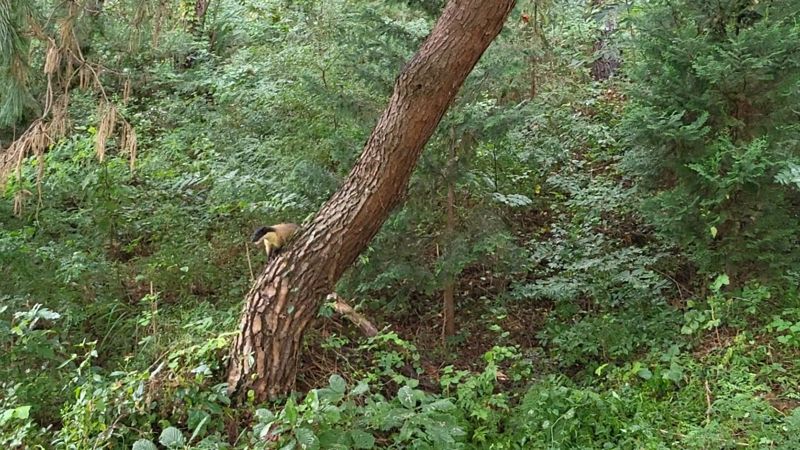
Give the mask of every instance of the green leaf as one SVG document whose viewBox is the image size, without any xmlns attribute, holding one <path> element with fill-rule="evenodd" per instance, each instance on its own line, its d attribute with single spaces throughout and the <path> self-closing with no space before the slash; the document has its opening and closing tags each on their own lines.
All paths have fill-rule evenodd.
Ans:
<svg viewBox="0 0 800 450">
<path fill-rule="evenodd" d="M 422 410 L 425 412 L 438 411 L 448 411 L 454 409 L 455 407 L 452 402 L 448 399 L 440 399 L 423 406 Z"/>
<path fill-rule="evenodd" d="M 710 229 L 710 233 L 712 237 L 712 238 L 716 238 L 718 231 L 716 227 L 715 226 L 711 226 Z"/>
<path fill-rule="evenodd" d="M 140 439 L 135 442 L 130 450 L 158 450 L 157 446 L 151 441 L 146 439 Z"/>
<path fill-rule="evenodd" d="M 330 429 L 321 432 L 318 437 L 320 448 L 327 449 L 344 449 L 351 448 L 346 444 L 349 442 L 347 433 L 344 431 L 336 429 Z"/>
<path fill-rule="evenodd" d="M 332 374 L 329 379 L 329 385 L 332 390 L 340 394 L 344 394 L 346 391 L 346 382 L 341 376 L 337 374 Z"/>
<path fill-rule="evenodd" d="M 728 275 L 726 274 L 720 274 L 715 280 L 712 284 L 711 287 L 712 291 L 717 292 L 718 292 L 723 285 L 728 285 L 730 284 L 730 280 Z"/>
<path fill-rule="evenodd" d="M 175 448 L 180 447 L 185 445 L 185 439 L 181 431 L 174 427 L 169 427 L 163 430 L 159 438 L 159 442 L 163 445 L 169 448 Z"/>
<path fill-rule="evenodd" d="M 46 308 L 43 308 L 38 311 L 38 316 L 44 319 L 52 321 L 58 319 L 62 316 L 58 313 L 50 310 Z"/>
<path fill-rule="evenodd" d="M 12 419 L 18 419 L 23 420 L 28 419 L 31 407 L 29 405 L 25 405 L 16 408 L 4 410 L 0 416 L 0 425 L 3 425 Z"/>
<path fill-rule="evenodd" d="M 273 412 L 267 409 L 261 408 L 256 410 L 255 414 L 259 421 L 262 422 L 269 422 L 273 421 L 275 418 L 275 416 Z"/>
<path fill-rule="evenodd" d="M 663 374 L 663 378 L 678 383 L 682 380 L 684 371 L 682 367 L 676 363 L 672 361 L 670 368 L 667 372 Z"/>
<path fill-rule="evenodd" d="M 439 448 L 447 446 L 455 442 L 452 432 L 455 431 L 460 434 L 461 430 L 457 427 L 453 427 L 434 422 L 428 424 L 425 429 L 427 435 L 432 439 L 435 444 L 439 444 Z"/>
<path fill-rule="evenodd" d="M 297 419 L 298 415 L 297 407 L 293 398 L 290 397 L 286 402 L 283 410 L 282 415 L 290 424 L 294 425 Z"/>
<path fill-rule="evenodd" d="M 369 390 L 369 385 L 367 381 L 366 380 L 362 380 L 358 382 L 358 384 L 351 390 L 351 395 L 356 396 L 358 396 L 368 392 Z"/>
<path fill-rule="evenodd" d="M 417 416 L 415 411 L 403 408 L 392 408 L 385 416 L 382 425 L 387 428 L 399 427 L 403 422 Z"/>
<path fill-rule="evenodd" d="M 353 443 L 354 448 L 359 449 L 369 449 L 373 448 L 375 444 L 375 440 L 373 435 L 369 433 L 365 432 L 361 430 L 352 430 L 350 433 Z"/>
<path fill-rule="evenodd" d="M 290 442 L 283 446 L 280 450 L 294 450 L 297 444 L 295 440 L 291 438 Z"/>
<path fill-rule="evenodd" d="M 647 380 L 651 379 L 653 374 L 652 373 L 648 368 L 643 368 L 637 371 L 637 376 L 645 380 Z"/>
<path fill-rule="evenodd" d="M 294 432 L 295 437 L 301 448 L 306 449 L 319 449 L 319 440 L 312 430 L 305 428 L 296 428 Z"/>
<path fill-rule="evenodd" d="M 21 406 L 14 409 L 14 416 L 18 419 L 24 420 L 29 418 L 29 415 L 31 407 L 30 405 L 23 405 L 25 406 Z"/>
<path fill-rule="evenodd" d="M 402 386 L 398 391 L 397 397 L 402 405 L 410 409 L 415 407 L 415 403 L 413 390 L 407 386 Z"/>
</svg>

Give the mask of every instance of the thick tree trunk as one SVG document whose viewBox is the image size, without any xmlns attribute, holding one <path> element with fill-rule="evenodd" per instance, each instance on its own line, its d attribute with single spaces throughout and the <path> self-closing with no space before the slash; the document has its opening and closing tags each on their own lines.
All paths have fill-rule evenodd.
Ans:
<svg viewBox="0 0 800 450">
<path fill-rule="evenodd" d="M 321 303 L 341 276 L 375 235 L 393 208 L 401 199 L 412 171 L 424 146 L 466 78 L 482 54 L 498 33 L 514 4 L 514 0 L 462 0 L 449 2 L 428 38 L 397 79 L 388 105 L 367 142 L 363 153 L 340 189 L 320 210 L 315 218 L 280 256 L 269 263 L 247 295 L 239 332 L 233 343 L 228 370 L 228 388 L 242 396 L 252 389 L 257 400 L 271 399 L 293 389 L 304 331 L 314 318 Z"/>
</svg>

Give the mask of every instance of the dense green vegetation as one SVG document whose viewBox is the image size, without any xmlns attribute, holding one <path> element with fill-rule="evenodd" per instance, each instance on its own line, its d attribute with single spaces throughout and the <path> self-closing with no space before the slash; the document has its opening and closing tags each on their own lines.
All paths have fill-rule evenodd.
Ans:
<svg viewBox="0 0 800 450">
<path fill-rule="evenodd" d="M 800 448 L 800 22 L 800 0 L 519 1 L 503 32 L 482 58 L 425 150 L 403 201 L 336 290 L 383 331 L 370 339 L 326 305 L 308 338 L 295 394 L 274 403 L 234 405 L 225 393 L 226 358 L 246 293 L 266 256 L 247 241 L 257 225 L 309 219 L 336 190 L 360 152 L 405 63 L 428 35 L 443 1 L 214 0 L 203 18 L 194 17 L 195 2 L 0 0 L 0 156 L 24 149 L 21 159 L 0 158 L 4 173 L 0 201 L 0 448 L 299 448 L 527 449 L 608 448 L 645 449 Z M 457 333 L 442 341 L 440 292 L 455 279 Z M 592 80 L 591 66 L 598 57 L 621 57 L 621 66 L 610 80 Z M 455 225 L 448 231 L 446 207 L 449 186 L 455 191 Z M 596 51 L 601 37 L 613 55 Z"/>
</svg>

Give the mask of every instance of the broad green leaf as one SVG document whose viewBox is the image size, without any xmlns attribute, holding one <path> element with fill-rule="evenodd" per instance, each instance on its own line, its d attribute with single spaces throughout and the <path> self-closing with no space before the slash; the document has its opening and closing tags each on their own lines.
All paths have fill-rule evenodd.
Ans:
<svg viewBox="0 0 800 450">
<path fill-rule="evenodd" d="M 730 280 L 728 275 L 726 274 L 720 274 L 715 280 L 712 284 L 711 287 L 712 291 L 716 292 L 720 290 L 720 288 L 724 285 L 728 285 L 730 284 Z"/>
<path fill-rule="evenodd" d="M 293 398 L 290 397 L 286 402 L 284 408 L 282 412 L 282 416 L 291 424 L 295 424 L 298 416 L 297 407 Z"/>
<path fill-rule="evenodd" d="M 16 408 L 4 410 L 0 416 L 0 425 L 3 425 L 12 419 L 16 419 L 25 420 L 29 418 L 31 406 L 27 405 L 16 407 Z"/>
<path fill-rule="evenodd" d="M 451 432 L 455 429 L 461 430 L 456 427 L 451 427 L 443 423 L 434 423 L 426 424 L 425 430 L 428 435 L 433 441 L 435 444 L 439 444 L 439 446 L 444 446 L 448 444 L 453 444 L 455 441 Z"/>
<path fill-rule="evenodd" d="M 394 408 L 388 412 L 384 418 L 384 422 L 382 425 L 388 428 L 397 427 L 403 424 L 404 421 L 408 420 L 417 415 L 415 411 L 403 408 Z"/>
<path fill-rule="evenodd" d="M 438 411 L 448 411 L 454 409 L 455 405 L 448 399 L 440 399 L 423 406 L 422 410 L 425 412 Z"/>
<path fill-rule="evenodd" d="M 283 446 L 280 450 L 291 450 L 295 449 L 297 444 L 295 440 L 296 439 L 291 439 L 290 442 Z"/>
<path fill-rule="evenodd" d="M 177 448 L 185 445 L 185 439 L 181 431 L 174 427 L 169 427 L 163 430 L 159 438 L 159 442 L 166 447 L 171 448 Z"/>
<path fill-rule="evenodd" d="M 337 429 L 331 429 L 320 432 L 318 437 L 320 448 L 327 449 L 337 449 L 341 448 L 344 449 L 349 447 L 346 445 L 349 441 L 347 438 L 347 434 L 345 431 Z"/>
<path fill-rule="evenodd" d="M 663 377 L 676 383 L 681 381 L 683 377 L 683 368 L 679 365 L 673 362 L 670 366 L 670 368 L 667 372 L 663 374 Z"/>
<path fill-rule="evenodd" d="M 351 395 L 358 396 L 363 394 L 369 391 L 369 385 L 367 381 L 366 380 L 362 380 L 358 382 L 358 383 L 351 391 Z"/>
<path fill-rule="evenodd" d="M 29 418 L 29 415 L 31 407 L 30 405 L 26 405 L 15 408 L 14 412 L 14 416 L 18 419 L 24 420 Z"/>
<path fill-rule="evenodd" d="M 373 448 L 375 444 L 375 440 L 373 435 L 369 433 L 365 432 L 361 430 L 352 430 L 350 433 L 353 443 L 354 448 L 359 449 L 369 449 Z"/>
<path fill-rule="evenodd" d="M 298 428 L 294 430 L 295 438 L 302 449 L 319 449 L 319 440 L 312 430 L 305 428 Z"/>
<path fill-rule="evenodd" d="M 410 409 L 415 407 L 415 403 L 413 390 L 407 386 L 402 386 L 398 391 L 397 397 L 403 406 Z"/>
<path fill-rule="evenodd" d="M 334 374 L 330 376 L 329 381 L 330 388 L 335 392 L 342 394 L 344 394 L 346 390 L 346 382 L 339 374 Z"/>
<path fill-rule="evenodd" d="M 270 422 L 274 420 L 275 419 L 275 415 L 270 410 L 262 408 L 256 410 L 255 414 L 259 421 L 262 422 Z"/>
<path fill-rule="evenodd" d="M 135 442 L 130 450 L 158 450 L 157 446 L 151 441 L 146 439 L 140 439 Z"/>
</svg>

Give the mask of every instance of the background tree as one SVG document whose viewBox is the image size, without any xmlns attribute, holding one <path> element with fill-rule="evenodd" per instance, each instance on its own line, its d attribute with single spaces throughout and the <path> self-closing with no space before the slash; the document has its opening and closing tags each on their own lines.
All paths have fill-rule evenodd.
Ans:
<svg viewBox="0 0 800 450">
<path fill-rule="evenodd" d="M 756 273 L 773 278 L 795 264 L 800 256 L 795 245 L 800 222 L 797 214 L 798 192 L 791 184 L 780 183 L 779 174 L 793 167 L 798 156 L 799 129 L 794 122 L 793 105 L 800 101 L 799 92 L 793 88 L 800 80 L 800 30 L 793 19 L 800 7 L 796 1 L 756 2 L 730 0 L 713 6 L 688 2 L 655 2 L 652 13 L 642 22 L 642 35 L 638 41 L 638 62 L 633 70 L 635 99 L 624 122 L 634 146 L 627 156 L 628 165 L 644 186 L 657 193 L 645 203 L 647 212 L 662 233 L 685 248 L 703 273 L 725 272 L 743 281 Z"/>
</svg>

